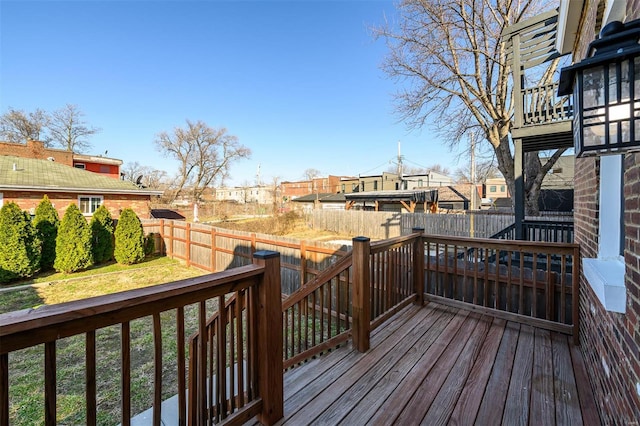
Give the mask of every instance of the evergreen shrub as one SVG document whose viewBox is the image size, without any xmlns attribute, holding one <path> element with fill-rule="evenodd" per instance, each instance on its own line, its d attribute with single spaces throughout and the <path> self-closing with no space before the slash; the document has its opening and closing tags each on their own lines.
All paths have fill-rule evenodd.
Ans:
<svg viewBox="0 0 640 426">
<path fill-rule="evenodd" d="M 126 207 L 122 212 L 116 226 L 115 235 L 115 246 L 114 257 L 118 263 L 128 265 L 138 263 L 143 260 L 145 256 L 144 245 L 144 233 L 142 225 L 138 217 L 132 209 Z"/>
<path fill-rule="evenodd" d="M 55 271 L 69 273 L 88 268 L 93 263 L 92 254 L 92 236 L 90 227 L 83 215 L 75 204 L 70 204 L 65 213 L 60 224 L 56 241 L 56 256 L 54 264 Z"/>
<path fill-rule="evenodd" d="M 40 269 L 44 271 L 52 269 L 55 260 L 56 252 L 56 239 L 60 220 L 57 212 L 50 201 L 47 195 L 46 194 L 38 205 L 35 211 L 35 216 L 33 220 L 33 226 L 35 227 L 42 242 L 42 251 L 40 265 Z"/>
<path fill-rule="evenodd" d="M 90 226 L 92 233 L 92 249 L 93 259 L 96 264 L 107 262 L 113 258 L 114 252 L 114 222 L 107 208 L 102 204 L 94 213 L 90 222 Z"/>
<path fill-rule="evenodd" d="M 0 282 L 7 282 L 14 279 L 29 277 L 38 271 L 40 263 L 41 251 L 41 242 L 28 214 L 20 209 L 17 204 L 11 202 L 4 205 L 0 210 Z"/>
</svg>

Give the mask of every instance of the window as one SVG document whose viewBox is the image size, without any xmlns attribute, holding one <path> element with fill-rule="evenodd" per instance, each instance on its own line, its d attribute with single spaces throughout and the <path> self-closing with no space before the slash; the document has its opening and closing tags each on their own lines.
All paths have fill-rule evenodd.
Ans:
<svg viewBox="0 0 640 426">
<path fill-rule="evenodd" d="M 418 181 L 418 187 L 422 187 L 423 185 L 423 181 L 424 180 L 420 179 Z"/>
<path fill-rule="evenodd" d="M 622 155 L 600 156 L 600 170 L 598 255 L 596 259 L 583 258 L 583 267 L 585 278 L 606 310 L 615 312 L 624 313 L 626 308 L 626 289 L 624 281 L 625 267 L 623 255 L 624 243 L 624 226 L 623 219 L 624 215 Z"/>
<path fill-rule="evenodd" d="M 100 165 L 100 173 L 107 174 L 109 174 L 111 171 L 110 167 L 107 165 Z"/>
<path fill-rule="evenodd" d="M 79 196 L 78 199 L 79 204 L 79 208 L 82 214 L 87 215 L 92 215 L 98 208 L 102 204 L 103 200 L 103 196 Z"/>
<path fill-rule="evenodd" d="M 374 191 L 378 189 L 378 182 L 376 179 L 373 183 L 373 189 Z"/>
<path fill-rule="evenodd" d="M 364 192 L 365 188 L 365 183 L 363 182 L 361 182 L 361 191 Z"/>
<path fill-rule="evenodd" d="M 344 193 L 345 193 L 346 189 L 346 185 L 344 184 L 342 184 L 341 187 L 341 192 Z"/>
<path fill-rule="evenodd" d="M 495 193 L 497 191 L 497 187 L 495 185 L 491 185 L 489 189 L 489 191 Z"/>
<path fill-rule="evenodd" d="M 501 185 L 500 188 L 500 192 L 505 192 L 505 185 Z"/>
<path fill-rule="evenodd" d="M 75 162 L 74 167 L 80 169 L 84 169 L 82 170 L 86 169 L 86 167 L 84 163 L 76 163 Z"/>
</svg>

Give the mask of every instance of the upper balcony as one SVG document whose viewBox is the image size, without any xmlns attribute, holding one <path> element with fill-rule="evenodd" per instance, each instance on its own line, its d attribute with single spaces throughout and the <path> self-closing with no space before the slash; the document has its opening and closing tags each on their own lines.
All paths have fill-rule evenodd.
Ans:
<svg viewBox="0 0 640 426">
<path fill-rule="evenodd" d="M 514 110 L 514 125 L 512 131 L 512 139 L 522 141 L 524 152 L 561 148 L 573 146 L 571 127 L 571 121 L 573 114 L 573 107 L 571 98 L 567 96 L 561 97 L 557 96 L 558 81 L 553 81 L 555 73 L 546 73 L 546 67 L 554 60 L 564 56 L 556 50 L 556 41 L 558 30 L 558 10 L 552 10 L 507 28 L 502 35 L 507 57 L 513 76 Z"/>
</svg>

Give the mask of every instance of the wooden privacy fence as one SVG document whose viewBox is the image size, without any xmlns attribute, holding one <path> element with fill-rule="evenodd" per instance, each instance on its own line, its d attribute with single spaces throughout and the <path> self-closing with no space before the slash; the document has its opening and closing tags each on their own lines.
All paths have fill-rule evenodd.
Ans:
<svg viewBox="0 0 640 426">
<path fill-rule="evenodd" d="M 194 266 L 207 271 L 214 272 L 225 270 L 250 263 L 254 253 L 262 250 L 277 251 L 281 257 L 281 281 L 283 294 L 290 294 L 320 273 L 348 251 L 343 245 L 317 242 L 312 244 L 296 239 L 217 228 L 210 225 L 169 220 L 142 220 L 146 234 L 155 233 L 160 251 L 173 258 L 184 260 L 188 266 Z"/>
<path fill-rule="evenodd" d="M 346 211 L 328 210 L 315 210 L 308 214 L 308 221 L 314 229 L 323 229 L 346 235 L 365 235 L 373 239 L 386 239 L 411 234 L 414 228 L 424 229 L 427 234 L 483 238 L 488 238 L 515 223 L 515 215 L 507 213 L 498 213 L 487 211 L 467 212 L 463 214 L 441 214 L 358 211 L 352 210 Z M 531 219 L 532 224 L 542 219 L 559 223 L 572 223 L 572 216 L 548 214 Z"/>
<path fill-rule="evenodd" d="M 86 424 L 95 426 L 97 418 L 96 373 L 96 331 L 112 325 L 120 325 L 120 371 L 112 371 L 121 377 L 121 421 L 124 426 L 130 424 L 132 393 L 130 375 L 132 369 L 130 327 L 131 321 L 150 316 L 153 321 L 153 389 L 145 390 L 153 394 L 153 424 L 160 424 L 161 413 L 163 370 L 177 369 L 178 424 L 206 424 L 221 419 L 242 422 L 256 415 L 264 422 L 270 424 L 282 417 L 282 348 L 280 344 L 282 332 L 278 253 L 257 252 L 253 264 L 223 272 L 150 287 L 33 309 L 23 310 L 0 315 L 0 426 L 9 425 L 9 355 L 18 350 L 44 344 L 44 408 L 46 425 L 57 425 L 56 342 L 70 336 L 85 335 L 85 376 Z M 218 306 L 225 306 L 225 299 L 230 297 L 240 302 L 227 313 L 229 331 L 218 334 L 218 340 L 199 340 L 188 355 L 185 350 L 185 310 L 194 304 L 197 311 L 199 335 L 205 335 L 208 301 L 217 302 Z M 175 365 L 163 365 L 163 336 L 160 315 L 169 311 L 174 312 L 176 320 L 175 349 Z M 188 373 L 190 388 L 187 413 L 186 373 L 187 375 L 187 355 L 191 356 Z M 226 389 L 227 377 L 233 385 Z"/>
</svg>

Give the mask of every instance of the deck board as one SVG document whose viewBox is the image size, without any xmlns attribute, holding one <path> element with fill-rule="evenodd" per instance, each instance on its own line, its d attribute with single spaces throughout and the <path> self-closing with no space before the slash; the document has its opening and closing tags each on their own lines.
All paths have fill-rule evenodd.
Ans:
<svg viewBox="0 0 640 426">
<path fill-rule="evenodd" d="M 585 379 L 584 364 L 579 350 L 572 346 L 567 336 L 455 308 L 442 306 L 433 302 L 424 307 L 408 306 L 372 333 L 371 349 L 363 355 L 346 345 L 299 366 L 285 373 L 285 417 L 279 424 L 355 425 L 420 424 L 599 424 L 595 402 Z"/>
</svg>

